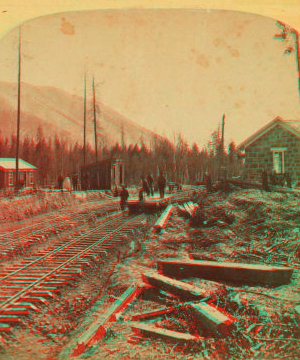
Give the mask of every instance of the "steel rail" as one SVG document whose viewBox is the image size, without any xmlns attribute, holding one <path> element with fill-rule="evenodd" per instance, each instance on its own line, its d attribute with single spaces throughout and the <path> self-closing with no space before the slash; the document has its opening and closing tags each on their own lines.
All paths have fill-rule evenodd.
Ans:
<svg viewBox="0 0 300 360">
<path fill-rule="evenodd" d="M 15 303 L 21 298 L 28 295 L 32 290 L 37 288 L 46 281 L 55 276 L 59 272 L 75 262 L 93 249 L 102 245 L 104 242 L 117 233 L 122 229 L 128 225 L 133 224 L 142 217 L 145 215 L 143 213 L 142 215 L 138 215 L 126 221 L 115 229 L 114 229 L 97 241 L 86 248 L 80 251 L 76 254 L 55 268 L 49 271 L 44 275 L 5 301 L 0 305 L 0 314 L 4 313 L 6 309 Z"/>
<path fill-rule="evenodd" d="M 15 239 L 11 239 L 0 244 L 0 249 L 7 248 L 7 246 L 10 246 L 14 244 L 21 244 L 35 236 L 40 235 L 51 230 L 52 229 L 61 225 L 69 225 L 64 218 L 60 220 L 56 221 L 55 221 L 50 220 L 41 224 L 45 224 L 50 223 L 50 226 L 42 228 L 28 234 L 25 234 Z M 88 214 L 81 214 L 72 218 L 72 221 L 77 221 L 83 219 L 83 220 L 89 217 L 94 214 L 99 212 L 99 209 L 93 211 Z M 101 209 L 100 210 L 107 210 L 118 209 L 119 207 L 120 206 L 115 206 L 115 204 L 114 204 L 110 206 L 105 206 Z M 4 252 L 8 252 L 11 248 L 7 249 L 4 249 Z M 33 227 L 37 227 L 42 223 L 39 223 L 40 224 Z M 26 231 L 28 228 L 25 229 Z M 24 229 L 19 230 L 21 231 Z"/>
<path fill-rule="evenodd" d="M 102 224 L 98 227 L 88 231 L 83 235 L 76 238 L 72 241 L 66 243 L 42 256 L 28 264 L 17 270 L 16 270 L 2 278 L 0 277 L 0 285 L 7 281 L 8 279 L 13 277 L 13 276 L 22 272 L 37 265 L 45 259 L 49 258 L 53 256 L 75 244 L 78 242 L 80 242 L 85 238 L 91 234 L 92 234 L 102 229 L 107 226 L 108 226 L 116 220 L 116 215 L 113 219 L 109 219 L 103 224 Z M 119 217 L 123 215 L 125 213 L 121 212 L 118 216 Z M 107 219 L 103 219 L 104 222 Z M 0 271 L 0 276 L 1 276 L 1 272 Z"/>
</svg>

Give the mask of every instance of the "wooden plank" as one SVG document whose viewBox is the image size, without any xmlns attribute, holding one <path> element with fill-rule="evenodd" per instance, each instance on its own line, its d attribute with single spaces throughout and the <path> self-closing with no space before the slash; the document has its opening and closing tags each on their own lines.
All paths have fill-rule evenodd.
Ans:
<svg viewBox="0 0 300 360">
<path fill-rule="evenodd" d="M 131 318 L 131 320 L 135 321 L 143 319 L 148 319 L 162 316 L 163 315 L 172 313 L 176 310 L 174 307 L 170 307 L 168 308 L 164 307 L 164 308 L 157 309 L 152 311 L 134 315 Z"/>
<path fill-rule="evenodd" d="M 192 211 L 189 207 L 189 206 L 186 205 L 188 204 L 183 204 L 184 208 L 190 218 L 192 215 Z"/>
<path fill-rule="evenodd" d="M 82 354 L 91 346 L 96 343 L 105 336 L 110 323 L 117 321 L 118 316 L 126 307 L 130 302 L 140 294 L 144 287 L 136 286 L 130 286 L 121 296 L 121 297 L 114 302 L 106 311 L 103 315 L 98 318 L 78 340 L 77 345 L 73 352 L 72 356 L 78 356 Z"/>
<path fill-rule="evenodd" d="M 190 260 L 181 261 L 163 260 L 158 260 L 157 264 L 159 271 L 168 276 L 179 278 L 198 277 L 213 280 L 225 280 L 225 281 L 241 283 L 252 284 L 272 285 L 287 284 L 290 280 L 294 269 L 292 268 L 254 264 L 223 262 L 212 261 Z"/>
<path fill-rule="evenodd" d="M 131 328 L 135 331 L 164 338 L 175 341 L 186 341 L 184 342 L 197 341 L 202 340 L 202 338 L 189 334 L 166 329 L 156 327 L 156 326 L 141 322 L 132 322 L 134 323 L 130 323 Z"/>
<path fill-rule="evenodd" d="M 183 216 L 187 218 L 190 218 L 190 213 L 185 209 L 184 205 L 178 205 L 178 209 L 181 216 Z"/>
<path fill-rule="evenodd" d="M 215 307 L 203 302 L 204 303 L 192 304 L 190 306 L 197 320 L 199 320 L 199 324 L 200 328 L 203 324 L 204 327 L 217 334 L 228 335 L 233 328 L 236 321 L 234 317 L 225 314 Z"/>
<path fill-rule="evenodd" d="M 148 284 L 166 291 L 178 296 L 184 300 L 189 299 L 199 299 L 204 298 L 209 296 L 208 292 L 196 286 L 182 282 L 183 281 L 176 280 L 166 276 L 154 272 L 142 274 L 143 281 Z"/>
</svg>

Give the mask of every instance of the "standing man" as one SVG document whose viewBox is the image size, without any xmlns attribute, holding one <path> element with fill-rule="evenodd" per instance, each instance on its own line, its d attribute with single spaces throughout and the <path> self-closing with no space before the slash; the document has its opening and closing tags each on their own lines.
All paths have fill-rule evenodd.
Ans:
<svg viewBox="0 0 300 360">
<path fill-rule="evenodd" d="M 141 178 L 143 193 L 144 191 L 147 195 L 148 196 L 150 195 L 150 191 L 149 186 L 147 180 L 143 177 L 145 176 L 141 176 Z"/>
<path fill-rule="evenodd" d="M 62 190 L 63 184 L 64 179 L 63 178 L 61 174 L 58 176 L 58 189 Z"/>
<path fill-rule="evenodd" d="M 124 210 L 125 206 L 126 208 L 128 197 L 129 197 L 129 193 L 127 189 L 126 190 L 126 185 L 122 184 L 121 186 L 120 197 L 121 197 L 120 204 L 121 210 Z"/>
<path fill-rule="evenodd" d="M 166 182 L 166 177 L 165 177 L 163 172 L 161 172 L 160 176 L 158 178 L 158 185 L 160 196 L 160 198 L 164 198 L 165 191 L 167 180 Z"/>
<path fill-rule="evenodd" d="M 208 193 L 212 191 L 212 182 L 210 174 L 207 171 L 205 175 L 205 180 L 206 188 Z"/>
<path fill-rule="evenodd" d="M 147 176 L 147 181 L 148 183 L 151 196 L 154 196 L 154 179 L 150 171 Z"/>
<path fill-rule="evenodd" d="M 72 179 L 73 183 L 73 187 L 74 191 L 77 191 L 78 189 L 78 176 L 75 172 L 75 174 L 73 174 Z"/>
</svg>

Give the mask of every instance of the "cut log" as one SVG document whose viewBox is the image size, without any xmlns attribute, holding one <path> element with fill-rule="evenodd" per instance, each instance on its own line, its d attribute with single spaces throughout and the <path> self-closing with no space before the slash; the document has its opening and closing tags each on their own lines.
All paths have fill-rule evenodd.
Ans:
<svg viewBox="0 0 300 360">
<path fill-rule="evenodd" d="M 170 293 L 178 296 L 182 299 L 186 300 L 206 298 L 210 295 L 208 292 L 196 286 L 182 282 L 183 281 L 176 280 L 166 276 L 154 272 L 142 274 L 143 281 L 148 284 L 161 289 Z"/>
<path fill-rule="evenodd" d="M 203 340 L 202 338 L 189 334 L 166 329 L 156 327 L 156 326 L 145 323 L 139 322 L 137 323 L 133 322 L 135 323 L 130 323 L 131 328 L 135 331 L 138 332 L 145 333 L 148 335 L 156 336 L 169 339 L 177 342 L 180 341 L 184 341 L 186 342 Z"/>
<path fill-rule="evenodd" d="M 154 226 L 154 231 L 158 232 L 162 230 L 166 226 L 167 222 L 170 217 L 171 213 L 173 209 L 173 205 L 169 205 L 165 210 L 158 220 L 157 221 Z"/>
<path fill-rule="evenodd" d="M 224 262 L 211 261 L 189 260 L 183 261 L 159 260 L 157 263 L 158 268 L 164 275 L 179 278 L 198 277 L 211 280 L 222 280 L 236 283 L 274 285 L 287 284 L 290 280 L 294 269 L 285 267 L 271 266 L 255 264 Z"/>
<path fill-rule="evenodd" d="M 217 334 L 226 335 L 232 330 L 236 319 L 229 315 L 226 315 L 215 307 L 205 303 L 199 303 L 197 304 L 191 304 L 190 306 L 196 319 L 199 320 L 199 327 L 203 326 L 208 329 L 212 332 Z"/>
</svg>

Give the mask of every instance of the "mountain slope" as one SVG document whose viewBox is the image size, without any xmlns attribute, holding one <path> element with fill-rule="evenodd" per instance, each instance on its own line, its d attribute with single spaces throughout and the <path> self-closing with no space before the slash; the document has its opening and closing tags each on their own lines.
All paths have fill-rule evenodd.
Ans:
<svg viewBox="0 0 300 360">
<path fill-rule="evenodd" d="M 23 138 L 27 135 L 32 138 L 36 135 L 37 128 L 41 125 L 46 138 L 56 134 L 60 137 L 64 138 L 69 142 L 77 142 L 82 144 L 83 140 L 83 99 L 55 88 L 47 87 L 39 87 L 22 83 L 21 90 L 21 126 L 20 131 Z M 131 143 L 135 144 L 140 140 L 142 135 L 144 141 L 148 143 L 156 137 L 154 133 L 138 125 L 101 103 L 96 104 L 100 109 L 100 117 L 97 115 L 98 130 L 98 134 L 109 146 L 117 142 L 121 143 L 121 130 L 123 125 L 124 140 L 127 145 Z M 17 92 L 17 88 L 16 84 L 0 82 L 0 125 L 2 136 L 6 137 L 10 137 L 12 133 L 16 134 Z M 93 144 L 94 134 L 94 126 L 90 114 L 87 118 L 87 141 Z"/>
</svg>

